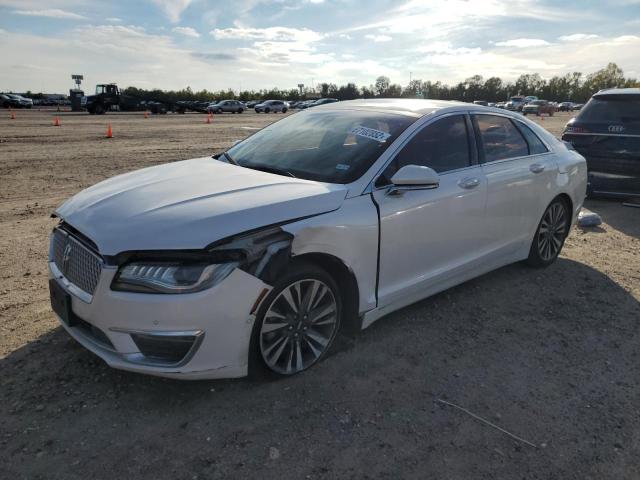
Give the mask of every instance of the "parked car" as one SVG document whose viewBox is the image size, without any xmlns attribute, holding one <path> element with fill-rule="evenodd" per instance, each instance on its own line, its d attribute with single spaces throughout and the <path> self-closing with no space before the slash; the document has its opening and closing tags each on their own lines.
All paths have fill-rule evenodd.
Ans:
<svg viewBox="0 0 640 480">
<path fill-rule="evenodd" d="M 489 105 L 487 101 L 481 100 L 477 100 L 473 101 L 473 104 L 481 106 L 487 106 Z"/>
<path fill-rule="evenodd" d="M 584 104 L 580 103 L 574 103 L 573 106 L 573 110 L 581 110 L 583 108 Z"/>
<path fill-rule="evenodd" d="M 5 108 L 21 108 L 21 106 L 19 101 L 11 97 L 7 94 L 0 94 L 0 100 L 2 103 L 2 107 Z"/>
<path fill-rule="evenodd" d="M 538 97 L 533 95 L 529 95 L 524 97 L 524 101 L 525 105 L 531 102 L 538 100 Z"/>
<path fill-rule="evenodd" d="M 583 157 L 542 128 L 518 114 L 478 110 L 474 105 L 430 100 L 376 99 L 341 102 L 313 108 L 273 123 L 218 155 L 147 168 L 108 179 L 73 196 L 54 212 L 61 222 L 53 229 L 49 260 L 51 303 L 64 328 L 77 341 L 116 368 L 174 378 L 216 378 L 245 376 L 250 369 L 287 377 L 307 369 L 325 357 L 342 328 L 363 329 L 390 312 L 502 266 L 522 260 L 540 268 L 554 263 L 582 205 L 586 187 L 586 165 Z"/>
<path fill-rule="evenodd" d="M 236 100 L 224 100 L 209 104 L 207 109 L 209 113 L 215 113 L 219 114 L 224 112 L 237 113 L 243 113 L 246 107 L 240 102 Z"/>
<path fill-rule="evenodd" d="M 557 108 L 552 104 L 545 100 L 535 100 L 527 104 L 522 107 L 522 112 L 524 115 L 531 114 L 529 113 L 539 116 L 543 114 L 546 114 L 550 116 L 553 116 Z"/>
<path fill-rule="evenodd" d="M 245 103 L 246 107 L 249 108 L 253 108 L 260 102 L 255 100 L 253 100 Z"/>
<path fill-rule="evenodd" d="M 506 107 L 506 102 L 499 102 L 495 104 L 495 107 L 501 109 L 505 109 Z"/>
<path fill-rule="evenodd" d="M 332 103 L 339 102 L 339 100 L 334 98 L 322 98 L 313 102 L 308 105 L 308 108 L 313 107 L 315 107 Z"/>
<path fill-rule="evenodd" d="M 298 105 L 298 109 L 303 109 L 310 108 L 308 107 L 313 104 L 318 100 L 316 99 L 310 99 L 312 100 L 307 100 L 302 102 Z"/>
<path fill-rule="evenodd" d="M 596 196 L 619 196 L 623 197 L 640 196 L 640 88 L 604 89 L 594 95 L 575 118 L 571 119 L 565 127 L 562 139 L 571 143 L 576 150 L 586 158 L 589 175 L 589 194 Z"/>
<path fill-rule="evenodd" d="M 558 110 L 562 112 L 564 112 L 562 111 L 568 112 L 573 110 L 573 103 L 568 101 L 564 102 L 561 102 L 558 106 Z"/>
<path fill-rule="evenodd" d="M 509 110 L 510 111 L 522 111 L 522 109 L 525 104 L 525 102 L 524 97 L 520 96 L 513 96 L 515 97 L 511 97 L 509 101 L 505 103 L 505 109 Z"/>
<path fill-rule="evenodd" d="M 259 104 L 255 105 L 254 109 L 256 113 L 278 113 L 276 112 L 286 113 L 288 109 L 288 104 L 281 100 L 268 100 Z"/>
<path fill-rule="evenodd" d="M 33 100 L 22 96 L 17 94 L 4 94 L 4 96 L 9 97 L 10 100 L 8 106 L 11 106 L 13 108 L 29 108 L 29 109 L 33 107 Z"/>
</svg>

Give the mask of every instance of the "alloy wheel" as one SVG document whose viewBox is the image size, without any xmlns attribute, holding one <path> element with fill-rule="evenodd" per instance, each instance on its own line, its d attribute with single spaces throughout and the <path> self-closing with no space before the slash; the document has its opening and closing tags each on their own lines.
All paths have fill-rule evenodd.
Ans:
<svg viewBox="0 0 640 480">
<path fill-rule="evenodd" d="M 567 227 L 566 210 L 562 202 L 556 202 L 548 207 L 542 219 L 538 232 L 537 242 L 539 255 L 541 259 L 547 262 L 556 257 L 559 253 L 567 233 Z"/>
<path fill-rule="evenodd" d="M 338 305 L 333 292 L 324 282 L 316 279 L 303 279 L 288 285 L 274 299 L 264 316 L 260 332 L 260 352 L 264 361 L 271 370 L 283 375 L 290 375 L 306 369 L 318 361 L 328 350 L 338 329 Z"/>
</svg>

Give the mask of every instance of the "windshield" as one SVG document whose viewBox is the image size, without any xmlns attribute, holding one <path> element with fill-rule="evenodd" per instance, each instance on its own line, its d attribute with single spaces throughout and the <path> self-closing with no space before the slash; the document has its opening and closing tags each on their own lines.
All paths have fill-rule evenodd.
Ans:
<svg viewBox="0 0 640 480">
<path fill-rule="evenodd" d="M 305 179 L 341 184 L 350 183 L 363 175 L 366 171 L 386 149 L 416 118 L 403 115 L 355 110 L 325 111 L 309 110 L 292 115 L 267 127 L 229 149 L 228 153 L 238 165 L 250 168 L 263 169 Z"/>
<path fill-rule="evenodd" d="M 583 122 L 604 123 L 620 123 L 624 124 L 631 123 L 636 124 L 640 123 L 640 98 L 628 96 L 626 97 L 621 96 L 615 97 L 609 99 L 599 98 L 593 98 L 584 106 L 579 115 L 578 119 Z"/>
</svg>

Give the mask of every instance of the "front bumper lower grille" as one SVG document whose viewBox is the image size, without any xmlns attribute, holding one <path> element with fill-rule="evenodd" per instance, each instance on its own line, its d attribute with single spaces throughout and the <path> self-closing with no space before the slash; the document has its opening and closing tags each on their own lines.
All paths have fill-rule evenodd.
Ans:
<svg viewBox="0 0 640 480">
<path fill-rule="evenodd" d="M 89 295 L 93 295 L 99 280 L 104 262 L 101 257 L 92 251 L 80 241 L 61 228 L 57 228 L 53 230 L 51 252 L 52 259 L 61 274 L 71 283 Z"/>
</svg>

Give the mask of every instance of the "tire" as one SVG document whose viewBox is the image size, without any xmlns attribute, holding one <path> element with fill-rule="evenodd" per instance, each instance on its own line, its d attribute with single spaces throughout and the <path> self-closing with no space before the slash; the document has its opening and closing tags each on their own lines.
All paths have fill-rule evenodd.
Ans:
<svg viewBox="0 0 640 480">
<path fill-rule="evenodd" d="M 241 114 L 245 111 L 243 109 L 239 109 L 237 113 L 240 114 Z"/>
<path fill-rule="evenodd" d="M 264 113 L 268 114 L 269 112 L 270 114 L 270 108 L 268 107 L 264 109 Z"/>
<path fill-rule="evenodd" d="M 343 312 L 343 305 L 336 282 L 325 270 L 306 262 L 294 262 L 275 284 L 273 289 L 261 304 L 253 328 L 250 349 L 250 375 L 264 374 L 277 377 L 288 377 L 306 370 L 321 361 L 329 352 L 340 329 Z"/>
<path fill-rule="evenodd" d="M 283 114 L 287 112 L 287 108 L 283 108 L 281 111 L 282 114 L 283 112 Z"/>
<path fill-rule="evenodd" d="M 217 114 L 222 114 L 223 112 L 224 111 L 220 108 L 219 107 L 216 111 Z"/>
<path fill-rule="evenodd" d="M 96 104 L 94 108 L 94 110 L 95 114 L 100 115 L 104 114 L 105 112 L 104 106 L 101 104 Z"/>
<path fill-rule="evenodd" d="M 536 230 L 534 237 L 531 244 L 529 255 L 526 261 L 530 266 L 537 267 L 546 267 L 552 264 L 557 258 L 561 251 L 565 241 L 569 233 L 569 228 L 571 224 L 571 211 L 566 201 L 557 196 L 545 210 Z"/>
</svg>

